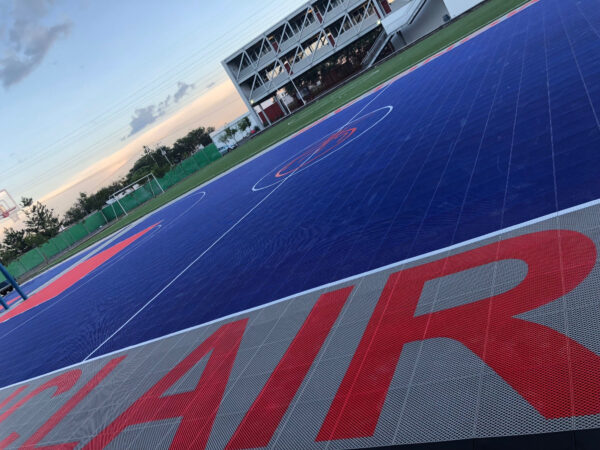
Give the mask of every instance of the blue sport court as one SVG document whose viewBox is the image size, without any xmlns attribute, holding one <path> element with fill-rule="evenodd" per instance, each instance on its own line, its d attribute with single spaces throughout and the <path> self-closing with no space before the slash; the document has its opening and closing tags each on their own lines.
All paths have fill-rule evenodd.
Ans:
<svg viewBox="0 0 600 450">
<path fill-rule="evenodd" d="M 300 134 L 150 216 L 110 244 L 115 245 L 157 224 L 55 297 L 0 324 L 0 388 L 92 358 L 280 299 L 312 288 L 477 237 L 600 198 L 600 0 L 541 0 L 408 74 L 384 86 Z M 27 285 L 34 288 L 66 268 L 68 264 Z"/>
</svg>

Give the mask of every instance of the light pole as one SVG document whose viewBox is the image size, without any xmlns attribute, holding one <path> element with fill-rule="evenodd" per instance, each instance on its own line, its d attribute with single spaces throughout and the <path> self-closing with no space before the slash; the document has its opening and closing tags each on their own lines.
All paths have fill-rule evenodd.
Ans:
<svg viewBox="0 0 600 450">
<path fill-rule="evenodd" d="M 161 153 L 166 160 L 170 166 L 171 167 L 173 166 L 169 159 L 168 158 L 165 150 L 161 150 Z"/>
</svg>

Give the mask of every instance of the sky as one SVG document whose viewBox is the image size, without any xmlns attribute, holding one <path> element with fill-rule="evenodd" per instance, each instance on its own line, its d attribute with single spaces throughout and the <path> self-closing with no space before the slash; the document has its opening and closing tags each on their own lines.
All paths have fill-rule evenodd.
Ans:
<svg viewBox="0 0 600 450">
<path fill-rule="evenodd" d="M 26 196 L 43 202 L 62 215 L 81 192 L 92 193 L 125 174 L 142 151 L 144 145 L 169 144 L 197 126 L 220 127 L 247 111 L 219 62 L 302 4 L 306 0 L 175 0 L 0 0 L 0 189 L 7 189 L 15 199 Z"/>
</svg>

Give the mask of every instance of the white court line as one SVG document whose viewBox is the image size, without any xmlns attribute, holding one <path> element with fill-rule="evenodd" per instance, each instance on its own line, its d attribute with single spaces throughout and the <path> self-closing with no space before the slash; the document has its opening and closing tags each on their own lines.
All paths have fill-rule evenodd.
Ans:
<svg viewBox="0 0 600 450">
<path fill-rule="evenodd" d="M 265 178 L 274 176 L 273 172 L 278 169 L 283 170 L 286 164 L 302 156 L 307 148 L 322 143 L 333 136 L 337 133 L 351 124 L 380 111 L 387 109 L 387 113 L 358 134 L 345 141 L 340 145 L 330 150 L 322 157 L 310 161 L 306 158 L 305 161 L 309 161 L 306 165 L 301 164 L 290 173 L 294 175 L 300 173 L 336 153 L 365 134 L 380 123 L 393 111 L 393 105 L 388 105 L 374 110 L 359 116 L 355 115 L 352 120 L 348 122 L 337 131 L 326 135 L 325 139 L 322 137 L 307 145 L 284 161 L 279 163 L 256 182 L 252 187 L 252 191 L 256 192 L 270 188 L 282 182 L 285 178 L 262 187 L 257 187 Z M 312 158 L 323 147 L 318 147 L 310 157 Z M 291 175 L 285 175 L 286 178 Z"/>
<path fill-rule="evenodd" d="M 329 283 L 265 304 L 226 316 L 198 325 L 92 358 L 89 357 L 104 344 L 106 340 L 82 361 L 47 373 L 0 388 L 1 391 L 10 387 L 78 366 L 85 362 L 91 361 L 128 350 L 195 329 L 209 325 L 213 323 L 243 314 L 322 289 L 414 261 L 446 251 L 503 233 L 584 208 L 593 206 L 600 203 L 600 199 L 553 213 L 460 243 L 359 274 L 344 279 Z M 223 177 L 285 143 L 324 121 L 337 113 L 350 107 L 361 100 L 379 90 L 381 90 L 361 111 L 396 81 L 426 65 L 433 60 L 438 58 L 535 4 L 541 0 L 532 0 L 503 16 L 489 23 L 480 29 L 443 49 L 361 95 L 302 129 L 294 133 L 219 175 L 192 189 L 186 193 L 155 210 L 150 214 L 139 219 L 128 226 L 130 228 L 140 223 L 170 205 L 185 198 L 213 182 Z M 284 182 L 282 182 L 253 208 L 254 209 L 275 191 Z M 180 274 L 159 292 L 158 296 L 182 274 Z M 203 255 L 199 255 L 184 271 L 196 262 Z M 223 235 L 202 254 L 211 249 L 224 235 Z M 139 313 L 141 309 L 124 324 L 121 329 Z M 152 299 L 141 308 L 146 308 Z M 252 210 L 239 220 L 244 219 Z M 111 337 L 115 335 L 119 330 L 117 330 Z M 226 231 L 227 234 L 236 224 L 232 228 Z M 116 233 L 123 231 L 119 229 Z"/>
<path fill-rule="evenodd" d="M 143 346 L 220 322 L 250 313 L 289 300 L 356 280 L 374 274 L 414 262 L 472 244 L 539 223 L 543 221 L 595 206 L 600 205 L 600 199 L 598 199 L 553 213 L 499 230 L 465 241 L 420 255 L 402 260 L 397 262 L 325 284 L 276 300 L 225 316 L 162 336 L 107 353 L 40 375 L 0 388 L 0 391 L 31 381 L 80 366 L 84 363 L 89 363 L 104 358 L 123 353 L 135 348 Z"/>
<path fill-rule="evenodd" d="M 54 266 L 49 267 L 21 285 L 25 287 L 30 283 L 51 270 L 74 259 L 81 258 L 69 266 L 47 282 L 37 288 L 28 294 L 32 294 L 36 293 L 54 281 L 68 271 L 98 253 L 124 234 L 141 223 L 149 219 L 155 214 L 179 201 L 187 198 L 195 194 L 203 187 L 215 179 L 212 179 L 207 182 L 198 186 L 152 211 L 148 214 L 117 230 L 107 236 L 85 248 Z M 80 256 L 86 252 L 90 252 L 84 259 Z M 203 199 L 206 192 L 203 192 Z M 109 224 L 110 227 L 115 224 Z"/>
<path fill-rule="evenodd" d="M 503 16 L 490 22 L 476 31 L 430 56 L 424 58 L 411 67 L 376 86 L 363 94 L 336 109 L 296 132 L 270 146 L 226 171 L 207 181 L 165 204 L 153 211 L 147 215 L 142 217 L 123 229 L 117 230 L 114 234 L 110 235 L 103 239 L 108 239 L 144 221 L 160 211 L 181 200 L 212 183 L 280 146 L 312 128 L 318 125 L 339 112 L 344 110 L 377 91 L 377 90 L 386 88 L 390 85 L 441 56 L 458 47 L 520 12 L 539 2 L 541 0 L 532 0 Z M 87 248 L 69 258 L 67 261 L 76 257 L 89 249 Z M 47 271 L 44 271 L 28 282 L 33 280 Z M 333 91 L 330 95 L 334 95 Z"/>
<path fill-rule="evenodd" d="M 79 280 L 77 284 L 70 287 L 62 297 L 58 298 L 56 296 L 51 298 L 50 301 L 44 302 L 29 310 L 34 311 L 33 315 L 17 326 L 0 335 L 0 340 L 8 336 L 20 328 L 24 327 L 31 321 L 45 312 L 56 306 L 83 287 L 87 285 L 107 270 L 112 267 L 145 242 L 144 238 L 151 238 L 161 228 L 160 224 L 129 245 L 116 255 L 111 258 L 100 266 L 90 274 Z M 21 299 L 10 306 L 15 307 L 25 302 Z M 7 311 L 0 312 L 0 317 L 9 312 Z"/>
<path fill-rule="evenodd" d="M 21 284 L 21 286 L 26 291 L 28 296 L 34 295 L 54 282 L 65 274 L 89 259 L 99 252 L 112 242 L 120 237 L 124 233 L 130 229 L 129 225 L 91 245 L 54 266 L 48 267 L 34 277 Z M 61 271 L 42 284 L 28 291 L 27 287 L 33 282 L 50 271 L 62 265 L 66 265 L 65 269 Z M 17 294 L 15 302 L 10 304 L 11 309 L 23 303 L 23 299 Z M 0 317 L 8 312 L 5 310 L 0 312 Z M 84 252 L 88 252 L 87 256 L 81 257 Z M 12 301 L 12 298 L 7 301 Z M 72 264 L 66 264 L 70 262 Z"/>
<path fill-rule="evenodd" d="M 203 185 L 196 187 L 153 211 L 147 215 L 142 217 L 109 235 L 97 242 L 83 249 L 79 252 L 54 266 L 48 268 L 23 284 L 22 287 L 25 287 L 39 277 L 51 270 L 74 259 L 81 258 L 66 266 L 66 268 L 43 284 L 28 293 L 28 295 L 33 295 L 49 285 L 77 266 L 86 261 L 100 252 L 116 240 L 136 226 L 149 219 L 156 213 L 166 208 L 179 201 L 195 195 Z M 163 228 L 166 229 L 175 221 L 195 207 L 206 195 L 206 191 L 201 191 L 202 196 L 190 207 L 183 212 L 171 219 Z M 86 252 L 90 252 L 82 259 L 81 255 Z M 12 307 L 22 302 L 22 300 L 18 300 L 20 301 L 10 306 Z"/>
<path fill-rule="evenodd" d="M 91 352 L 82 360 L 86 361 L 117 334 L 173 284 L 182 276 L 198 261 L 224 238 L 232 231 L 275 192 L 297 173 L 298 169 L 295 169 L 292 173 L 276 186 L 255 205 L 248 211 L 244 215 L 222 234 L 207 248 L 191 262 L 157 293 L 116 330 Z M 387 90 L 387 85 L 365 105 L 347 122 L 330 135 L 344 128 L 356 118 L 361 113 L 375 100 Z M 319 150 L 317 148 L 311 157 Z"/>
<path fill-rule="evenodd" d="M 237 221 L 220 236 L 207 248 L 181 271 L 155 295 L 149 300 L 107 338 L 83 359 L 83 362 L 87 361 L 91 356 L 103 346 L 126 326 L 146 308 L 153 302 L 182 276 L 198 261 L 208 252 L 224 238 L 235 228 L 249 215 L 273 194 L 279 187 L 283 185 L 287 179 L 277 186 L 248 211 Z"/>
<path fill-rule="evenodd" d="M 125 233 L 131 229 L 131 224 L 119 230 L 114 233 L 104 238 L 63 261 L 54 266 L 48 268 L 22 285 L 22 287 L 27 287 L 27 285 L 41 276 L 63 264 L 66 265 L 65 269 L 55 275 L 46 282 L 29 292 L 28 293 L 28 297 L 40 291 L 77 266 L 86 261 L 100 252 Z M 84 252 L 88 252 L 87 256 L 81 257 Z M 65 264 L 70 262 L 71 264 Z M 78 259 L 75 261 L 71 260 Z"/>
</svg>

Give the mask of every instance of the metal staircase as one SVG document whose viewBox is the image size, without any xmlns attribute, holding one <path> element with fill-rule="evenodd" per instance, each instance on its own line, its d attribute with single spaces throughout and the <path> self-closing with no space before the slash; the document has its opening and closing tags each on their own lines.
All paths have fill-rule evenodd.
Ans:
<svg viewBox="0 0 600 450">
<path fill-rule="evenodd" d="M 376 39 L 372 46 L 367 53 L 362 62 L 362 67 L 366 68 L 371 67 L 387 43 L 388 43 L 391 36 L 388 36 L 385 30 L 382 30 L 378 37 Z"/>
</svg>

